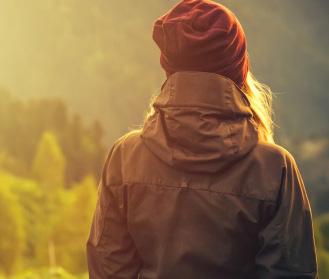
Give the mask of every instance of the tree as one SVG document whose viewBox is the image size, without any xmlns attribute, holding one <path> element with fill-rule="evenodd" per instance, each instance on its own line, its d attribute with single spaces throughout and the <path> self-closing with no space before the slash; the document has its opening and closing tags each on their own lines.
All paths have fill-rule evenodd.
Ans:
<svg viewBox="0 0 329 279">
<path fill-rule="evenodd" d="M 23 220 L 20 205 L 17 199 L 8 186 L 10 182 L 10 178 L 2 173 L 0 173 L 0 226 L 1 230 L 0 243 L 0 273 L 3 272 L 6 274 L 10 274 L 17 270 L 22 260 L 23 256 L 25 237 L 23 226 Z"/>
<path fill-rule="evenodd" d="M 51 238 L 53 239 L 54 243 L 56 258 L 56 263 L 74 274 L 82 273 L 86 271 L 86 265 L 85 248 L 94 209 L 96 202 L 96 183 L 92 176 L 87 176 L 80 184 L 76 184 L 72 189 L 61 191 L 62 203 L 57 213 L 57 216 Z"/>
<path fill-rule="evenodd" d="M 6 187 L 15 195 L 16 199 L 20 206 L 23 223 L 23 227 L 25 236 L 25 242 L 23 254 L 24 258 L 23 265 L 26 267 L 38 266 L 37 252 L 42 249 L 43 243 L 48 243 L 44 240 L 47 236 L 46 232 L 48 223 L 43 221 L 41 218 L 44 211 L 44 199 L 39 185 L 34 181 L 17 177 L 9 174 L 3 175 L 1 176 L 6 179 Z"/>
<path fill-rule="evenodd" d="M 65 177 L 65 158 L 61 149 L 59 145 L 56 136 L 51 132 L 47 131 L 43 133 L 37 148 L 37 152 L 35 157 L 33 163 L 32 171 L 36 179 L 45 187 L 49 190 L 56 189 L 64 185 Z"/>
<path fill-rule="evenodd" d="M 319 273 L 319 278 L 329 278 L 329 214 L 325 214 L 317 218 L 314 224 L 314 228 L 316 239 L 318 261 Z"/>
</svg>

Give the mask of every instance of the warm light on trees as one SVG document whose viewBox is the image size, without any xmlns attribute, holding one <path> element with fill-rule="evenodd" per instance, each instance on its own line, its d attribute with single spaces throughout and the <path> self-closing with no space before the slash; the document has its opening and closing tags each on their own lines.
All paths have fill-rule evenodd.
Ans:
<svg viewBox="0 0 329 279">
<path fill-rule="evenodd" d="M 10 190 L 8 186 L 11 182 L 10 177 L 0 172 L 0 228 L 1 232 L 0 237 L 0 275 L 2 270 L 5 274 L 10 274 L 18 269 L 20 264 L 23 259 L 23 255 L 25 243 L 25 234 L 23 226 L 24 222 L 19 202 L 17 198 Z"/>
<path fill-rule="evenodd" d="M 39 143 L 37 147 L 37 152 L 33 162 L 32 170 L 34 175 L 39 182 L 45 187 L 49 190 L 54 190 L 57 188 L 63 187 L 65 179 L 65 158 L 56 138 L 56 137 L 53 133 L 46 131 L 42 136 Z"/>
</svg>

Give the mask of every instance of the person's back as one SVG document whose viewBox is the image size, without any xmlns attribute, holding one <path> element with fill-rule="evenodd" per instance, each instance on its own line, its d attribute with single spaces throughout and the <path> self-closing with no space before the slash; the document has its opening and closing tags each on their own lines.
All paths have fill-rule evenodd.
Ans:
<svg viewBox="0 0 329 279">
<path fill-rule="evenodd" d="M 115 143 L 106 161 L 99 190 L 99 198 L 87 247 L 90 278 L 166 278 L 170 279 L 179 278 L 316 278 L 317 269 L 310 207 L 302 179 L 295 161 L 291 154 L 283 148 L 267 140 L 261 133 L 261 127 L 248 97 L 241 89 L 240 80 L 216 71 L 212 73 L 189 66 L 188 69 L 179 69 L 173 72 L 167 71 L 168 77 L 153 105 L 154 111 L 147 117 L 142 130 L 126 134 Z M 183 1 L 182 6 L 199 3 L 206 6 L 218 5 L 206 1 Z M 178 6 L 170 12 L 176 16 L 182 7 Z M 168 59 L 162 57 L 162 65 L 167 68 Z M 171 30 L 174 22 L 165 15 Z M 241 86 L 247 78 L 241 77 Z"/>
</svg>

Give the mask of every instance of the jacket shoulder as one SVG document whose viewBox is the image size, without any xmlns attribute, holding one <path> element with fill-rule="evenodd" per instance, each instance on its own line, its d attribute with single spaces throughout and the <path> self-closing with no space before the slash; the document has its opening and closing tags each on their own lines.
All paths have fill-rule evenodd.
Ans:
<svg viewBox="0 0 329 279">
<path fill-rule="evenodd" d="M 115 141 L 113 145 L 113 149 L 117 150 L 121 150 L 121 151 L 127 148 L 127 147 L 130 148 L 135 145 L 140 143 L 141 141 L 140 137 L 141 133 L 141 131 L 139 128 L 138 130 L 134 130 L 127 133 L 122 136 Z"/>
<path fill-rule="evenodd" d="M 259 157 L 270 160 L 274 163 L 276 162 L 281 164 L 280 165 L 283 167 L 292 162 L 295 163 L 295 161 L 294 157 L 287 149 L 280 145 L 275 143 L 262 142 L 258 142 L 254 149 L 254 154 Z"/>
<path fill-rule="evenodd" d="M 111 149 L 108 153 L 106 161 L 104 165 L 103 171 L 103 175 L 105 175 L 106 184 L 111 185 L 121 185 L 127 178 L 127 174 L 131 170 L 137 169 L 134 166 L 138 165 L 138 160 L 142 155 L 144 148 L 141 148 L 142 144 L 140 136 L 141 132 L 140 130 L 135 130 L 125 134 L 115 141 Z"/>
<path fill-rule="evenodd" d="M 247 166 L 242 176 L 244 177 L 245 185 L 250 185 L 245 190 L 254 194 L 264 200 L 267 200 L 272 202 L 276 202 L 281 187 L 283 176 L 285 173 L 285 169 L 290 169 L 295 160 L 289 151 L 280 145 L 274 143 L 258 142 L 257 144 L 247 157 L 241 164 Z"/>
</svg>

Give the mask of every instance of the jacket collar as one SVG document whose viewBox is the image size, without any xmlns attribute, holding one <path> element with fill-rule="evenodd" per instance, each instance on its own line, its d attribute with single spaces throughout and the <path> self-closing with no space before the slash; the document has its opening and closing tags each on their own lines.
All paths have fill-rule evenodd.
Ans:
<svg viewBox="0 0 329 279">
<path fill-rule="evenodd" d="M 154 103 L 155 112 L 145 122 L 141 135 L 143 142 L 154 155 L 171 167 L 191 172 L 215 173 L 225 169 L 252 150 L 258 141 L 258 135 L 257 128 L 253 120 L 251 108 L 247 98 L 232 81 L 220 75 L 201 72 L 177 72 L 167 79 Z"/>
<path fill-rule="evenodd" d="M 194 107 L 210 109 L 215 111 L 220 114 L 228 116 L 253 116 L 250 106 L 250 103 L 247 97 L 237 86 L 232 80 L 223 76 L 214 73 L 186 71 L 187 72 L 177 72 L 170 76 L 163 85 L 161 89 L 161 92 L 157 97 L 154 103 L 154 108 L 173 107 Z"/>
</svg>

